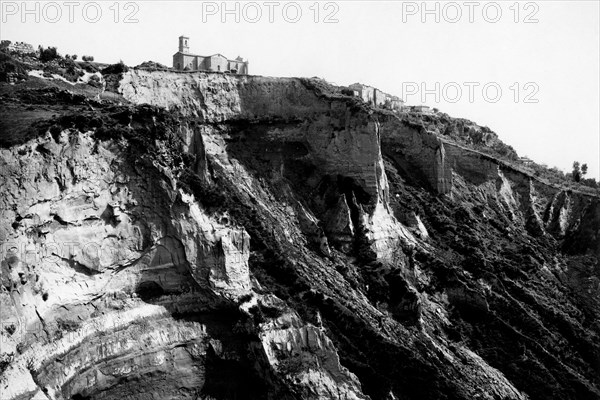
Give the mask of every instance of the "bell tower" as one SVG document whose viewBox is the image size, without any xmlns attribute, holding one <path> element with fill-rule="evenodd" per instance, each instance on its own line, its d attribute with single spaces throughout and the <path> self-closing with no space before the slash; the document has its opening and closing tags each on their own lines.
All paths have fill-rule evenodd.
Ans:
<svg viewBox="0 0 600 400">
<path fill-rule="evenodd" d="M 189 38 L 185 36 L 180 36 L 179 39 L 179 52 L 186 54 L 190 53 L 189 52 Z"/>
</svg>

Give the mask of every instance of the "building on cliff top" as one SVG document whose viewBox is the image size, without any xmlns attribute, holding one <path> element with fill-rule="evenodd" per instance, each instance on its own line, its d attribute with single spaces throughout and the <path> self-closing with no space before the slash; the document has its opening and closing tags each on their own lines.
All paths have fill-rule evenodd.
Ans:
<svg viewBox="0 0 600 400">
<path fill-rule="evenodd" d="M 411 106 L 407 106 L 407 110 L 413 112 L 421 113 L 426 114 L 432 114 L 438 109 L 434 109 L 432 110 L 429 106 L 423 105 L 415 105 Z"/>
<path fill-rule="evenodd" d="M 526 156 L 522 156 L 524 157 L 520 157 L 520 160 L 524 165 L 529 166 L 533 164 L 533 160 Z"/>
<path fill-rule="evenodd" d="M 173 55 L 173 67 L 175 70 L 196 71 L 208 71 L 223 72 L 239 74 L 248 74 L 248 62 L 238 56 L 235 60 L 231 60 L 220 54 L 216 54 L 209 56 L 194 55 L 189 52 L 189 38 L 185 36 L 179 36 L 179 51 Z"/>
<path fill-rule="evenodd" d="M 0 43 L 0 49 L 4 49 L 9 51 L 13 51 L 25 54 L 36 53 L 36 51 L 31 44 L 23 42 L 17 42 L 13 43 L 8 40 L 2 40 Z"/>
<path fill-rule="evenodd" d="M 383 92 L 378 89 L 359 83 L 354 83 L 348 87 L 359 97 L 365 102 L 373 106 L 392 110 L 396 111 L 400 111 L 405 103 L 400 98 Z"/>
</svg>

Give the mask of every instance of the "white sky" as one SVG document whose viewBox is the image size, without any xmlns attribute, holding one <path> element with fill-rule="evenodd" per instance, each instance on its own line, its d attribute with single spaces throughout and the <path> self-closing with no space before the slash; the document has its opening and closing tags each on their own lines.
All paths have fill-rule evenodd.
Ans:
<svg viewBox="0 0 600 400">
<path fill-rule="evenodd" d="M 189 35 L 191 52 L 205 56 L 219 52 L 232 59 L 239 55 L 250 60 L 251 74 L 271 76 L 318 76 L 340 85 L 361 82 L 402 97 L 410 104 L 428 104 L 454 116 L 469 118 L 496 131 L 502 140 L 536 161 L 569 171 L 574 160 L 589 164 L 589 177 L 600 178 L 599 75 L 599 1 L 490 2 L 484 1 L 431 2 L 374 1 L 300 2 L 276 1 L 270 6 L 263 0 L 250 5 L 243 2 L 226 2 L 232 13 L 224 14 L 224 2 L 180 1 L 138 1 L 134 2 L 86 1 L 27 2 L 28 15 L 21 1 L 1 0 L 0 38 L 57 47 L 61 54 L 93 55 L 96 61 L 116 62 L 122 59 L 128 66 L 151 60 L 170 66 L 181 34 Z M 469 102 L 469 86 L 464 82 L 473 82 L 473 100 Z M 331 14 L 336 23 L 324 23 L 325 17 Z M 124 23 L 125 17 L 133 13 L 130 18 L 138 22 Z M 524 102 L 527 95 L 538 103 Z M 255 5 L 263 12 L 258 20 Z M 502 13 L 494 24 L 497 8 Z M 439 100 L 434 94 L 439 81 Z M 302 13 L 293 24 L 298 8 Z M 496 88 L 501 88 L 502 94 L 496 97 Z M 425 15 L 424 7 L 434 12 Z M 318 8 L 318 23 L 313 19 Z M 457 86 L 463 93 L 457 98 Z"/>
</svg>

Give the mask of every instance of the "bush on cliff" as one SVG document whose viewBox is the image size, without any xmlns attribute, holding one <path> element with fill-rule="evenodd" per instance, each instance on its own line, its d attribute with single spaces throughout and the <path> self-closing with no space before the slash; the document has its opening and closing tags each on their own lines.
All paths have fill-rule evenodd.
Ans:
<svg viewBox="0 0 600 400">
<path fill-rule="evenodd" d="M 46 48 L 46 49 L 41 46 L 39 48 L 39 53 L 40 53 L 39 57 L 40 61 L 44 62 L 48 62 L 58 58 L 60 58 L 60 56 L 57 51 L 57 47 L 50 47 Z"/>
<path fill-rule="evenodd" d="M 6 82 L 9 80 L 9 76 L 16 75 L 20 79 L 27 79 L 27 73 L 28 69 L 25 64 L 15 59 L 6 53 L 0 52 L 0 82 Z"/>
<path fill-rule="evenodd" d="M 134 67 L 137 69 L 141 69 L 153 71 L 158 70 L 166 70 L 170 69 L 166 66 L 157 62 L 151 61 L 146 61 Z"/>
<path fill-rule="evenodd" d="M 130 69 L 123 62 L 122 60 L 118 63 L 110 65 L 102 70 L 101 71 L 102 75 L 113 74 L 120 74 L 128 71 Z"/>
</svg>

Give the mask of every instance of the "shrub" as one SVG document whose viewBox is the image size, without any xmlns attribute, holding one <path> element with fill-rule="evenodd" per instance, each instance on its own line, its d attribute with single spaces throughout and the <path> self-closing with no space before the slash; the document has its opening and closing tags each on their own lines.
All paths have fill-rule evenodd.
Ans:
<svg viewBox="0 0 600 400">
<path fill-rule="evenodd" d="M 91 87 L 101 88 L 102 86 L 102 84 L 100 78 L 96 75 L 92 75 L 88 81 L 88 85 L 93 86 Z"/>
<path fill-rule="evenodd" d="M 590 178 L 586 179 L 583 179 L 579 182 L 585 186 L 587 186 L 593 188 L 597 188 L 599 187 L 598 184 L 594 178 Z"/>
<path fill-rule="evenodd" d="M 57 325 L 59 330 L 69 332 L 73 332 L 77 330 L 78 330 L 81 325 L 81 322 L 73 320 L 71 320 L 59 319 L 61 318 L 57 319 Z"/>
<path fill-rule="evenodd" d="M 98 72 L 98 69 L 93 65 L 87 62 L 80 66 L 86 71 L 90 73 L 93 73 Z"/>
<path fill-rule="evenodd" d="M 5 53 L 0 53 L 0 82 L 4 82 L 7 81 L 10 75 L 15 74 L 19 76 L 19 79 L 27 79 L 27 66 L 21 62 L 12 58 L 11 56 Z"/>
<path fill-rule="evenodd" d="M 70 59 L 66 59 L 61 63 L 64 68 L 64 72 L 62 75 L 68 80 L 72 82 L 76 82 L 80 76 L 84 74 L 81 71 L 77 66 L 75 62 Z"/>
<path fill-rule="evenodd" d="M 60 72 L 59 68 L 55 65 L 53 64 L 49 64 L 45 66 L 44 65 L 43 72 L 45 77 L 50 77 L 54 74 L 59 74 Z"/>
<path fill-rule="evenodd" d="M 127 72 L 129 68 L 121 61 L 119 63 L 113 64 L 105 68 L 101 71 L 103 75 L 110 74 L 118 74 L 122 73 Z"/>
</svg>

